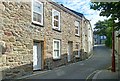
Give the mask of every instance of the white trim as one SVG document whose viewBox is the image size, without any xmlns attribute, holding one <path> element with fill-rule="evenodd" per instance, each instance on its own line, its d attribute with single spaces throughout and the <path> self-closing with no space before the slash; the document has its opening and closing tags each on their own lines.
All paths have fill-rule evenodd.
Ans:
<svg viewBox="0 0 120 81">
<path fill-rule="evenodd" d="M 43 3 L 38 0 L 32 0 L 32 11 L 31 9 L 32 17 L 32 22 L 35 24 L 42 25 L 43 27 L 43 14 L 44 12 L 43 7 Z M 41 6 L 42 4 L 42 13 L 38 13 L 41 14 L 41 23 L 33 20 L 33 14 L 34 10 L 33 7 L 34 1 L 38 2 Z M 37 13 L 37 12 L 36 11 L 36 13 Z"/>
<path fill-rule="evenodd" d="M 53 39 L 53 59 L 60 59 L 61 55 L 61 50 L 60 43 L 61 41 L 57 39 Z M 54 43 L 55 41 L 59 42 L 59 56 L 54 56 Z"/>
<path fill-rule="evenodd" d="M 61 30 L 60 25 L 60 12 L 54 9 L 52 9 L 52 28 L 55 29 Z M 58 20 L 54 19 L 54 12 L 57 12 L 58 14 Z M 58 27 L 55 27 L 54 24 L 54 20 L 58 21 Z"/>
</svg>

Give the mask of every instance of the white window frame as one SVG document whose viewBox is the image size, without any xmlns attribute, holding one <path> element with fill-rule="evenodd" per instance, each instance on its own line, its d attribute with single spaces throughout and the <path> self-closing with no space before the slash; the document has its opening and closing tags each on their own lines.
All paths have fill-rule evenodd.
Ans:
<svg viewBox="0 0 120 81">
<path fill-rule="evenodd" d="M 75 55 L 76 58 L 80 58 L 80 45 L 78 43 L 77 46 L 78 44 L 77 55 Z"/>
<path fill-rule="evenodd" d="M 60 59 L 61 57 L 61 45 L 60 47 L 61 43 L 61 40 L 55 39 L 53 39 L 53 59 Z M 55 49 L 54 48 L 54 43 L 55 41 L 59 42 L 59 56 L 55 55 L 54 54 Z"/>
<path fill-rule="evenodd" d="M 76 20 L 75 23 L 75 35 L 80 36 L 80 22 Z M 76 28 L 78 31 L 78 33 L 76 33 Z M 77 25 L 77 23 L 78 23 L 78 24 Z"/>
<path fill-rule="evenodd" d="M 54 29 L 61 30 L 60 25 L 60 12 L 54 9 L 52 9 L 52 28 Z M 57 12 L 58 14 L 58 20 L 56 19 L 54 19 L 54 12 Z M 58 27 L 54 26 L 54 20 L 57 21 L 58 21 Z"/>
<path fill-rule="evenodd" d="M 43 26 L 43 17 L 44 13 L 43 15 L 44 12 L 43 7 L 43 3 L 38 0 L 32 0 L 32 23 L 37 24 Z M 39 12 L 34 11 L 34 4 L 33 6 L 34 2 L 36 2 L 40 4 L 41 6 L 42 4 L 42 12 L 39 13 Z M 37 21 L 34 21 L 33 16 L 34 14 L 33 13 L 35 12 L 41 15 L 41 23 Z"/>
</svg>

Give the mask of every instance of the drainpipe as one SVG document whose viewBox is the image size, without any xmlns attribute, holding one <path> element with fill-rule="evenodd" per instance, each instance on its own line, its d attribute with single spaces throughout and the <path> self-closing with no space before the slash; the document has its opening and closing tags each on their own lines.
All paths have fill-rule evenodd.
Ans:
<svg viewBox="0 0 120 81">
<path fill-rule="evenodd" d="M 112 36 L 112 70 L 111 68 L 112 72 L 116 72 L 115 63 L 115 51 L 114 53 L 115 49 L 115 44 L 114 31 L 114 27 L 113 25 Z"/>
</svg>

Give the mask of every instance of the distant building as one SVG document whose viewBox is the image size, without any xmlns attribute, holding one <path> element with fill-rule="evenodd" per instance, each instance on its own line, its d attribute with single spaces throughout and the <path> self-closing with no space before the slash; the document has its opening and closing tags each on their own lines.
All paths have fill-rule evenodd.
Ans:
<svg viewBox="0 0 120 81">
<path fill-rule="evenodd" d="M 94 44 L 105 44 L 106 36 L 101 36 L 96 34 L 95 36 L 94 34 Z"/>
</svg>

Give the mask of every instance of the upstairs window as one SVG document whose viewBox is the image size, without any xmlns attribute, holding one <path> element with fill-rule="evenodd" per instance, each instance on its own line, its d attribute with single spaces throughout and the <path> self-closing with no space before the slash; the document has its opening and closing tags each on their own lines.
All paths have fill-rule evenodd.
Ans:
<svg viewBox="0 0 120 81">
<path fill-rule="evenodd" d="M 80 36 L 80 22 L 79 21 L 75 21 L 75 35 Z"/>
<path fill-rule="evenodd" d="M 60 12 L 54 9 L 52 11 L 52 23 L 53 29 L 60 30 Z"/>
<path fill-rule="evenodd" d="M 35 24 L 42 25 L 43 27 L 43 3 L 38 0 L 32 0 L 32 22 Z"/>
</svg>

